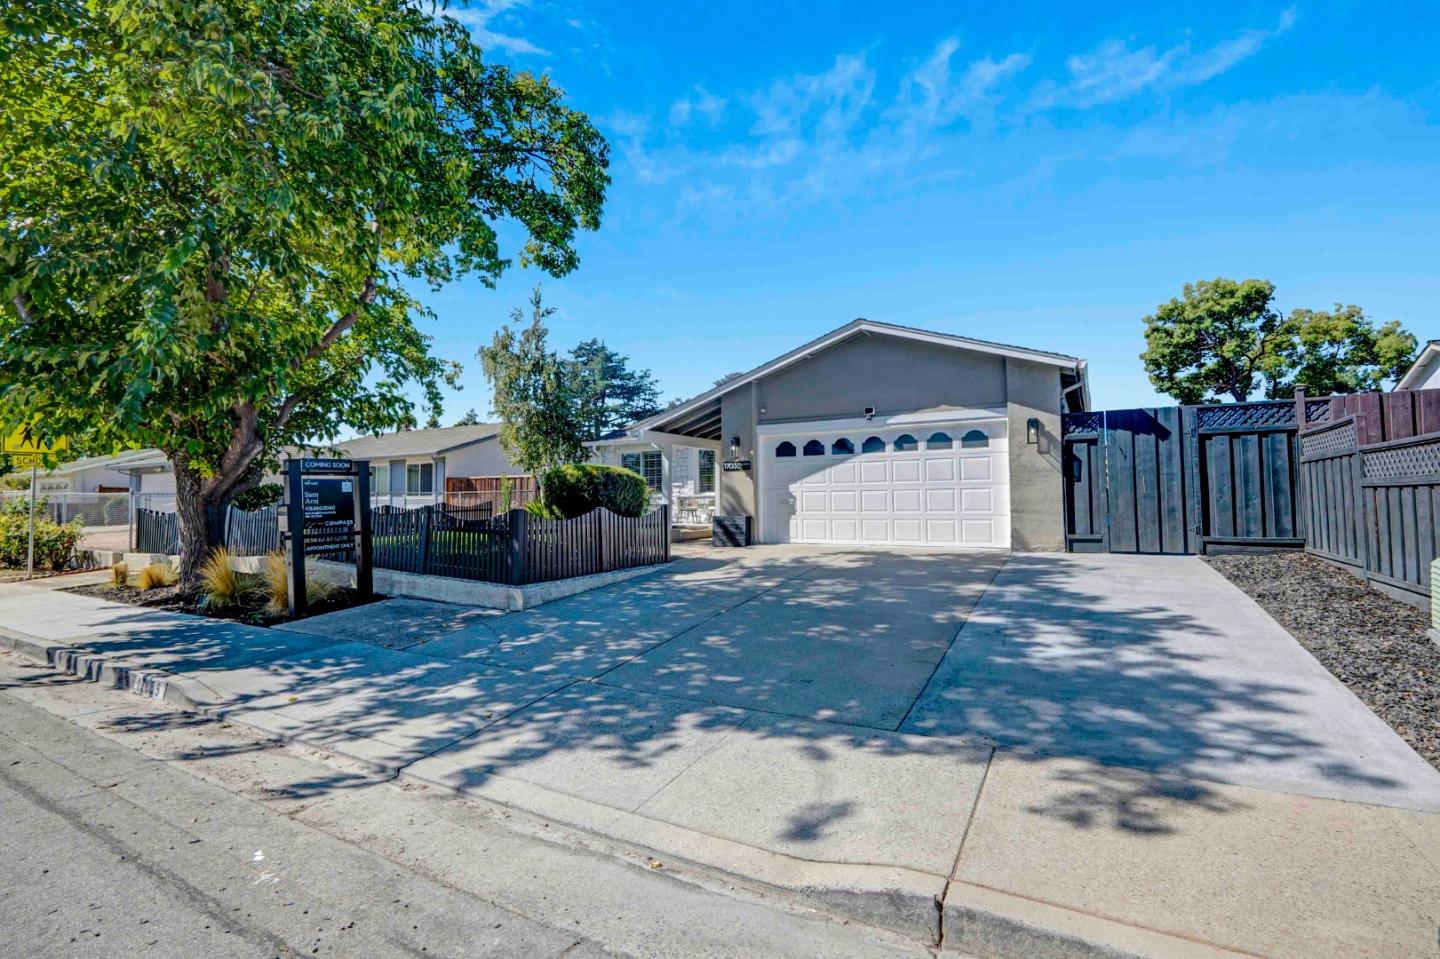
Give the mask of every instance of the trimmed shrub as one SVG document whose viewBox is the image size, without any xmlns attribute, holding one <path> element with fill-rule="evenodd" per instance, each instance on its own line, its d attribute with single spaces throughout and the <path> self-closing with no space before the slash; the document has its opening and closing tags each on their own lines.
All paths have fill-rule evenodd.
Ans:
<svg viewBox="0 0 1440 959">
<path fill-rule="evenodd" d="M 545 472 L 541 480 L 541 497 L 544 512 L 539 514 L 568 519 L 583 515 L 603 506 L 618 515 L 636 517 L 643 515 L 649 505 L 650 491 L 643 477 L 634 471 L 618 467 L 593 464 L 558 466 Z"/>
</svg>

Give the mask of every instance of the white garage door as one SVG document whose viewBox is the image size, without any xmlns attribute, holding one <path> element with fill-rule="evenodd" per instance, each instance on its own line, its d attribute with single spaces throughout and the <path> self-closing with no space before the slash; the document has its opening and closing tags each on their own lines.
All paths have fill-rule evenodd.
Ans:
<svg viewBox="0 0 1440 959">
<path fill-rule="evenodd" d="M 1008 490 L 1007 424 L 1004 418 L 825 432 L 812 431 L 761 436 L 761 540 L 767 542 L 1008 547 L 1010 538 Z"/>
</svg>

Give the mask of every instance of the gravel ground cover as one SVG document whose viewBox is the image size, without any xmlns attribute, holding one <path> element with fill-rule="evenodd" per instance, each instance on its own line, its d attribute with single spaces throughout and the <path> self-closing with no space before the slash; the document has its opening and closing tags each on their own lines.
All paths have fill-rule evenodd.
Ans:
<svg viewBox="0 0 1440 959">
<path fill-rule="evenodd" d="M 1262 554 L 1208 556 L 1205 560 L 1250 596 L 1431 764 L 1440 769 L 1440 649 L 1425 633 L 1430 620 L 1424 611 L 1374 591 L 1347 573 L 1319 559 L 1296 551 Z"/>
</svg>

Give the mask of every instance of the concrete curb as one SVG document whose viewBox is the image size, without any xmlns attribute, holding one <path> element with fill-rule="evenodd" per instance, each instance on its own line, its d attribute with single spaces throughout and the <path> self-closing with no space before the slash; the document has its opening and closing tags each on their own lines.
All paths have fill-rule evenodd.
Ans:
<svg viewBox="0 0 1440 959">
<path fill-rule="evenodd" d="M 976 957 L 1024 957 L 1038 959 L 1253 959 L 1252 954 L 1235 952 L 1221 947 L 1186 939 L 963 882 L 951 882 L 944 899 L 942 953 Z"/>
<path fill-rule="evenodd" d="M 519 811 L 648 854 L 670 866 L 763 893 L 777 893 L 844 919 L 888 929 L 923 943 L 971 957 L 1062 959 L 1235 959 L 1243 954 L 902 867 L 807 861 L 653 819 L 499 775 L 491 775 L 474 788 L 454 784 L 442 764 L 418 755 L 401 763 L 378 761 L 347 742 L 250 719 L 245 703 L 224 700 L 201 681 L 159 669 L 137 666 L 85 647 L 83 635 L 70 642 L 53 641 L 0 626 L 0 646 L 61 671 L 212 718 L 245 726 L 282 742 L 297 742 L 344 756 L 388 776 L 433 787 L 470 800 Z"/>
</svg>

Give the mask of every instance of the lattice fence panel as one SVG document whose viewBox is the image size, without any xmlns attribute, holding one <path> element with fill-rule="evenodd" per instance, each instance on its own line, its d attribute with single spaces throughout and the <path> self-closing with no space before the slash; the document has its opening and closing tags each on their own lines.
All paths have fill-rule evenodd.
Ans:
<svg viewBox="0 0 1440 959">
<path fill-rule="evenodd" d="M 1198 427 L 1203 430 L 1226 429 L 1244 429 L 1262 427 L 1286 428 L 1295 425 L 1294 403 L 1286 402 L 1263 402 L 1198 408 Z"/>
<path fill-rule="evenodd" d="M 1104 411 L 1099 411 L 1066 414 L 1063 418 L 1062 425 L 1063 435 L 1067 436 L 1082 433 L 1098 433 L 1102 431 L 1104 420 Z"/>
<path fill-rule="evenodd" d="M 1354 452 L 1356 447 L 1356 433 L 1354 420 L 1346 420 L 1329 427 L 1325 427 L 1300 434 L 1301 453 L 1303 457 L 1330 456 Z"/>
<path fill-rule="evenodd" d="M 1401 477 L 1415 477 L 1440 475 L 1440 441 L 1427 442 L 1363 452 L 1362 456 L 1365 478 L 1380 480 Z"/>
</svg>

